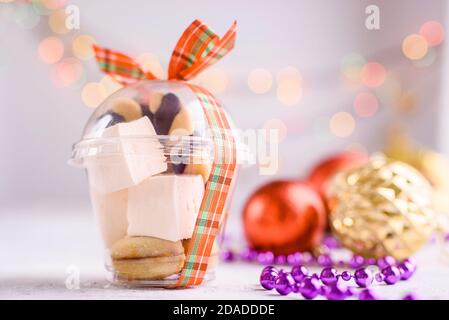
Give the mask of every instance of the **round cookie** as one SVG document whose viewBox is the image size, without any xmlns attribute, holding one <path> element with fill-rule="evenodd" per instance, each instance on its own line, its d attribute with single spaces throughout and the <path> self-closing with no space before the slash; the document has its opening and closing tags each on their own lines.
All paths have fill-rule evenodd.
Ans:
<svg viewBox="0 0 449 320">
<path fill-rule="evenodd" d="M 191 118 L 190 112 L 188 111 L 186 107 L 182 106 L 180 111 L 174 118 L 169 130 L 169 134 L 172 135 L 178 135 L 183 136 L 192 135 L 194 132 L 194 127 L 193 122 Z"/>
<path fill-rule="evenodd" d="M 134 100 L 130 98 L 124 97 L 119 97 L 112 100 L 111 105 L 111 112 L 119 115 L 123 117 L 126 122 L 136 120 L 142 117 L 141 106 Z"/>
<path fill-rule="evenodd" d="M 185 261 L 184 249 L 181 241 L 174 242 L 152 237 L 126 237 L 113 244 L 111 251 L 112 264 L 116 273 L 121 277 L 124 277 L 129 279 L 150 280 L 162 279 L 169 276 L 177 273 L 181 271 Z"/>
<path fill-rule="evenodd" d="M 206 183 L 209 179 L 211 172 L 211 164 L 209 163 L 195 163 L 195 159 L 192 163 L 187 164 L 185 168 L 183 173 L 186 174 L 197 175 L 201 175 L 203 179 L 204 183 Z"/>
</svg>

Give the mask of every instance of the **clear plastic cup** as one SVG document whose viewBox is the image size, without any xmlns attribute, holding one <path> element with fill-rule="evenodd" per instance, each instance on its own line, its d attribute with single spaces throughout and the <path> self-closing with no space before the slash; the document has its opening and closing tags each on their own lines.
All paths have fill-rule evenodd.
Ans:
<svg viewBox="0 0 449 320">
<path fill-rule="evenodd" d="M 195 93 L 184 83 L 171 81 L 142 81 L 117 91 L 109 97 L 94 111 L 85 128 L 81 141 L 75 144 L 70 163 L 87 169 L 91 199 L 105 248 L 106 266 L 115 281 L 122 284 L 163 287 L 175 284 L 184 266 L 188 245 L 194 231 L 196 221 L 205 190 L 205 185 L 209 178 L 214 152 L 214 144 L 208 132 L 209 127 L 200 101 Z M 214 244 L 205 279 L 212 279 L 218 255 L 218 244 Z M 224 210 L 230 205 L 228 200 Z"/>
</svg>

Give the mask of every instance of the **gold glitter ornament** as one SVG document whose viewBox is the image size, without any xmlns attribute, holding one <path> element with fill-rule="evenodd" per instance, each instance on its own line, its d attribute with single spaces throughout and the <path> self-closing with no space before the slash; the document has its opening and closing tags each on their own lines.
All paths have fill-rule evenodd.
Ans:
<svg viewBox="0 0 449 320">
<path fill-rule="evenodd" d="M 367 164 L 344 172 L 336 176 L 328 191 L 332 199 L 331 213 L 330 218 L 332 231 L 345 247 L 349 248 L 355 253 L 366 257 L 379 258 L 390 254 L 397 259 L 404 259 L 410 256 L 429 240 L 436 226 L 435 214 L 431 208 L 432 196 L 432 189 L 427 180 L 414 168 L 402 162 L 389 159 L 382 155 L 374 155 Z"/>
</svg>

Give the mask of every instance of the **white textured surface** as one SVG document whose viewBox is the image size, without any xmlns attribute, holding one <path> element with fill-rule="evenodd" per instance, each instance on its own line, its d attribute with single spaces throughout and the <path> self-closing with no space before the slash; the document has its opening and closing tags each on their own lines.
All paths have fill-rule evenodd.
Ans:
<svg viewBox="0 0 449 320">
<path fill-rule="evenodd" d="M 237 263 L 223 264 L 218 268 L 216 280 L 200 288 L 179 290 L 147 289 L 132 290 L 115 287 L 108 284 L 102 264 L 102 252 L 99 238 L 96 233 L 94 220 L 88 208 L 72 210 L 57 207 L 36 208 L 1 211 L 0 230 L 0 251 L 2 255 L 0 266 L 0 299 L 7 299 L 298 299 L 299 295 L 291 295 L 287 297 L 280 297 L 273 292 L 266 292 L 258 287 L 258 276 L 261 266 Z M 416 258 L 418 262 L 418 271 L 412 279 L 394 286 L 375 286 L 375 291 L 384 298 L 397 299 L 409 292 L 413 292 L 426 299 L 449 299 L 449 263 L 444 261 L 437 245 L 431 245 L 421 251 Z M 75 268 L 80 272 L 80 289 L 67 289 L 66 284 L 68 272 Z"/>
</svg>

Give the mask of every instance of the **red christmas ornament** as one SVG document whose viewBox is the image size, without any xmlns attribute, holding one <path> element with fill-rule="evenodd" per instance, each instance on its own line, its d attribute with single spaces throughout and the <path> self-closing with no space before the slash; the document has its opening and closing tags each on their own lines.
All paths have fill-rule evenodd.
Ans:
<svg viewBox="0 0 449 320">
<path fill-rule="evenodd" d="M 367 162 L 368 158 L 365 154 L 354 152 L 341 152 L 325 159 L 316 166 L 314 168 L 309 175 L 308 180 L 315 189 L 319 192 L 321 196 L 325 199 L 325 194 L 328 182 L 340 171 L 352 168 L 363 164 Z"/>
<path fill-rule="evenodd" d="M 270 250 L 277 254 L 288 254 L 297 251 L 305 251 L 313 249 L 321 240 L 326 222 L 325 207 L 318 193 L 306 183 L 291 181 L 274 181 L 259 188 L 248 200 L 244 208 L 243 219 L 246 237 L 252 247 L 259 250 Z"/>
</svg>

